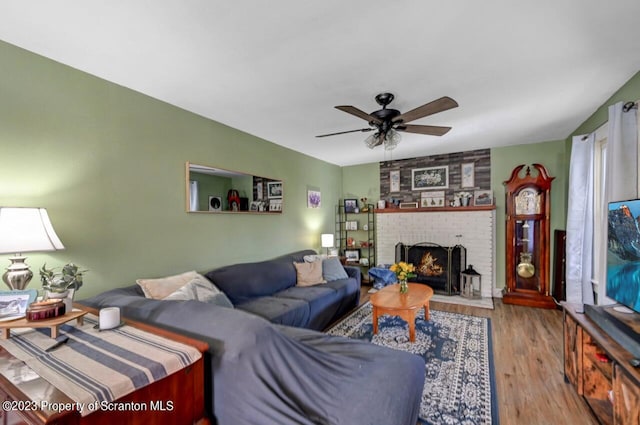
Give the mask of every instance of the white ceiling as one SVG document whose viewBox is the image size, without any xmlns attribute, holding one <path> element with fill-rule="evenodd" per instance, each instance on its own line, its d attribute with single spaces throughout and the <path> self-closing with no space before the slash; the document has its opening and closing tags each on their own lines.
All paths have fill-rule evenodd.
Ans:
<svg viewBox="0 0 640 425">
<path fill-rule="evenodd" d="M 392 153 L 394 159 L 566 138 L 640 68 L 640 0 L 437 1 L 430 0 L 327 0 L 319 1 L 283 0 L 154 0 L 100 1 L 94 0 L 3 0 L 0 4 L 0 36 L 2 40 L 278 144 L 338 165 L 376 162 L 391 158 L 381 147 L 369 151 L 362 142 L 368 134 L 356 133 L 319 139 L 315 135 L 367 127 L 365 121 L 332 108 L 336 105 L 352 105 L 369 113 L 379 108 L 373 96 L 387 90 L 397 97 L 391 106 L 403 112 L 445 95 L 454 98 L 461 107 L 412 122 L 454 127 L 445 137 L 404 134 L 402 142 Z"/>
</svg>

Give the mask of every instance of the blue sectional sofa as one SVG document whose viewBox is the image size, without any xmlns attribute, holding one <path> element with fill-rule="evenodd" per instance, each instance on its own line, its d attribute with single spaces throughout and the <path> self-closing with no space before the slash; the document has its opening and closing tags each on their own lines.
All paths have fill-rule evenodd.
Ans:
<svg viewBox="0 0 640 425">
<path fill-rule="evenodd" d="M 361 278 L 360 268 L 344 266 L 348 278 L 330 281 L 320 285 L 304 287 L 296 286 L 296 272 L 293 262 L 303 262 L 305 256 L 314 256 L 317 252 L 310 250 L 304 250 L 276 258 L 268 261 L 238 264 L 222 267 L 209 272 L 204 275 L 228 296 L 235 308 L 261 316 L 273 323 L 317 330 L 322 330 L 359 305 Z"/>
<path fill-rule="evenodd" d="M 358 304 L 360 283 L 358 273 L 339 283 L 326 283 L 319 287 L 297 288 L 291 280 L 292 260 L 302 258 L 308 250 L 265 262 L 222 267 L 206 274 L 228 293 L 236 308 L 192 300 L 180 301 L 145 298 L 142 290 L 137 285 L 111 290 L 78 303 L 94 308 L 119 307 L 123 316 L 197 338 L 210 344 L 205 359 L 205 400 L 212 423 L 220 425 L 314 425 L 319 424 L 416 425 L 424 382 L 424 361 L 417 356 L 362 341 L 327 335 L 304 327 L 322 328 Z M 293 324 L 297 326 L 285 326 L 277 323 Z"/>
</svg>

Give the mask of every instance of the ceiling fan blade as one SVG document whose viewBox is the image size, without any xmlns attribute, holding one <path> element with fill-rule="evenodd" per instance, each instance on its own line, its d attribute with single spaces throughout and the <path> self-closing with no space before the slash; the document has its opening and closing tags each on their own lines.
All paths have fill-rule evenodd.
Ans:
<svg viewBox="0 0 640 425">
<path fill-rule="evenodd" d="M 451 127 L 441 126 L 419 125 L 402 125 L 395 128 L 399 131 L 428 135 L 441 136 L 445 134 L 451 130 Z"/>
<path fill-rule="evenodd" d="M 335 108 L 353 115 L 365 120 L 368 122 L 373 122 L 381 125 L 382 121 L 375 117 L 355 107 L 351 106 L 335 106 Z"/>
<path fill-rule="evenodd" d="M 318 138 L 344 134 L 356 132 L 366 132 L 374 130 L 373 128 L 366 128 L 362 129 L 354 130 L 338 132 L 334 133 L 320 135 L 314 136 Z"/>
<path fill-rule="evenodd" d="M 402 122 L 406 123 L 437 113 L 460 106 L 456 101 L 449 97 L 446 96 L 433 101 L 402 114 L 401 114 L 391 120 L 394 122 Z"/>
</svg>

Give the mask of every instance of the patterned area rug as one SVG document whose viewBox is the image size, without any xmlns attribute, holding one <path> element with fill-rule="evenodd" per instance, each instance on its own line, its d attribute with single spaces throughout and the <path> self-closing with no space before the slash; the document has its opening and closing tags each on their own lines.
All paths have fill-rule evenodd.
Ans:
<svg viewBox="0 0 640 425">
<path fill-rule="evenodd" d="M 431 309 L 431 320 L 424 321 L 424 310 L 420 311 L 416 318 L 416 341 L 411 343 L 408 338 L 408 324 L 398 317 L 385 315 L 380 317 L 378 334 L 373 336 L 372 321 L 372 306 L 367 303 L 327 331 L 328 334 L 366 340 L 376 344 L 416 354 L 424 359 L 426 376 L 419 416 L 419 424 L 462 424 L 466 425 L 483 424 L 499 424 L 497 409 L 491 335 L 491 319 L 435 310 Z"/>
</svg>

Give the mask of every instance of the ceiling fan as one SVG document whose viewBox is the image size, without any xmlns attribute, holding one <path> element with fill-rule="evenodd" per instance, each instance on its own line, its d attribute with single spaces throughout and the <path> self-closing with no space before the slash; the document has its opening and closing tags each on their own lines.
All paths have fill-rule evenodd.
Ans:
<svg viewBox="0 0 640 425">
<path fill-rule="evenodd" d="M 458 103 L 450 97 L 445 96 L 404 113 L 387 107 L 394 99 L 394 95 L 390 93 L 380 93 L 375 98 L 376 102 L 383 108 L 368 114 L 353 106 L 335 106 L 335 108 L 368 121 L 370 127 L 366 128 L 319 135 L 315 137 L 325 137 L 355 132 L 364 132 L 377 131 L 365 139 L 365 145 L 371 149 L 384 143 L 385 150 L 393 150 L 398 144 L 401 137 L 398 132 L 407 132 L 428 135 L 441 136 L 447 133 L 452 127 L 407 124 L 410 122 L 440 112 L 457 107 Z"/>
</svg>

